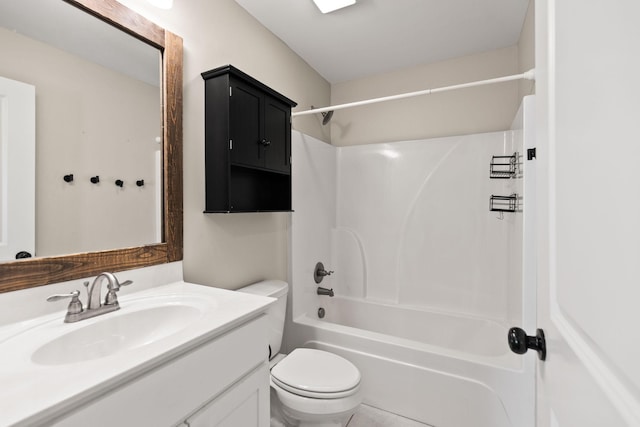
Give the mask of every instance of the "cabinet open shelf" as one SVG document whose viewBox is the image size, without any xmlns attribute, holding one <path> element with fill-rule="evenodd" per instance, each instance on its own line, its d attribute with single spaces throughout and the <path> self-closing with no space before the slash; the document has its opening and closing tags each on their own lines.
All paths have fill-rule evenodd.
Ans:
<svg viewBox="0 0 640 427">
<path fill-rule="evenodd" d="M 218 198 L 215 193 L 208 198 L 208 206 L 204 213 L 262 212 L 291 211 L 291 178 L 288 174 L 266 171 L 242 166 L 230 165 L 228 192 L 223 188 L 219 188 L 217 192 Z M 209 204 L 213 204 L 213 209 L 209 210 Z"/>
</svg>

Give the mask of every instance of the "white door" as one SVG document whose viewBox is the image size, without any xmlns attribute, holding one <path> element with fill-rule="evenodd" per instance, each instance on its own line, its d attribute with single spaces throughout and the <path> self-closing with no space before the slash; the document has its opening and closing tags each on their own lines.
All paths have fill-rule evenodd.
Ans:
<svg viewBox="0 0 640 427">
<path fill-rule="evenodd" d="M 0 261 L 15 259 L 18 252 L 27 252 L 34 256 L 35 244 L 35 87 L 24 83 L 0 77 Z"/>
<path fill-rule="evenodd" d="M 536 83 L 538 123 L 538 326 L 546 331 L 547 361 L 537 363 L 537 426 L 595 427 L 640 426 L 640 23 L 640 0 L 537 0 L 536 5 Z"/>
</svg>

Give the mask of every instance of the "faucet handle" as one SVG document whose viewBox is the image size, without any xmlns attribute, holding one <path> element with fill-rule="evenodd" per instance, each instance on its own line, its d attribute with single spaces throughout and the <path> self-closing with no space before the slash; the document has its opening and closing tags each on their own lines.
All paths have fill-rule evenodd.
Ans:
<svg viewBox="0 0 640 427">
<path fill-rule="evenodd" d="M 116 279 L 114 283 L 109 282 L 108 287 L 108 292 L 105 298 L 105 305 L 114 305 L 118 304 L 117 295 L 117 291 L 119 291 L 121 286 L 127 286 L 133 284 L 133 281 L 127 280 L 121 283 Z"/>
<path fill-rule="evenodd" d="M 111 284 L 108 285 L 109 289 L 119 290 L 119 287 L 126 286 L 133 284 L 133 281 L 131 280 L 126 280 L 126 281 L 119 283 L 121 282 L 116 282 L 113 287 Z"/>
<path fill-rule="evenodd" d="M 75 290 L 67 294 L 56 294 L 49 296 L 46 300 L 49 302 L 57 301 L 61 299 L 67 298 L 71 298 L 71 302 L 69 304 L 67 311 L 68 314 L 76 314 L 82 312 L 83 309 L 81 301 L 79 299 L 80 291 Z"/>
<path fill-rule="evenodd" d="M 317 284 L 321 283 L 324 277 L 329 276 L 333 273 L 335 272 L 333 271 L 327 271 L 324 266 L 322 262 L 318 262 L 315 267 L 314 270 L 314 280 Z"/>
<path fill-rule="evenodd" d="M 111 291 L 119 291 L 120 287 L 125 286 L 127 286 L 133 284 L 133 281 L 129 280 L 127 280 L 123 282 L 119 282 L 117 278 L 116 279 L 114 275 L 115 282 L 109 282 L 107 286 L 110 292 Z"/>
<path fill-rule="evenodd" d="M 66 298 L 78 299 L 79 295 L 80 295 L 80 291 L 76 290 L 73 291 L 67 294 L 55 294 L 50 296 L 45 299 L 49 302 L 55 301 Z"/>
</svg>

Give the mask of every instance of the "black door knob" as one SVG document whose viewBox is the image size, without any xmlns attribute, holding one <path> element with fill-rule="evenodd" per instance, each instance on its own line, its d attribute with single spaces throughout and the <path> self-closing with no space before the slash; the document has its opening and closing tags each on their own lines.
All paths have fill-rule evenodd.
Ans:
<svg viewBox="0 0 640 427">
<path fill-rule="evenodd" d="M 527 336 L 524 330 L 518 327 L 514 327 L 508 330 L 508 341 L 511 351 L 518 354 L 525 354 L 530 349 L 537 350 L 539 359 L 544 361 L 546 358 L 546 343 L 544 333 L 542 329 L 537 329 L 536 336 Z"/>
</svg>

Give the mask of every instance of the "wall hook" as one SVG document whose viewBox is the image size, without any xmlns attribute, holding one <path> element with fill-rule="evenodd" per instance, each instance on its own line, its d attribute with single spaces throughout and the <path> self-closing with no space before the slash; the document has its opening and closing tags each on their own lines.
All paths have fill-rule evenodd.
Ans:
<svg viewBox="0 0 640 427">
<path fill-rule="evenodd" d="M 96 175 L 96 176 L 90 178 L 90 182 L 94 184 L 96 184 L 100 182 L 99 176 Z"/>
<path fill-rule="evenodd" d="M 68 183 L 72 182 L 74 179 L 74 175 L 72 174 L 66 174 L 68 175 L 64 175 L 63 180 Z"/>
<path fill-rule="evenodd" d="M 136 183 L 137 186 L 140 187 L 144 186 L 144 179 L 140 180 L 137 180 Z"/>
<path fill-rule="evenodd" d="M 121 188 L 123 188 L 124 182 L 121 180 L 119 179 L 115 181 L 115 185 Z"/>
</svg>

